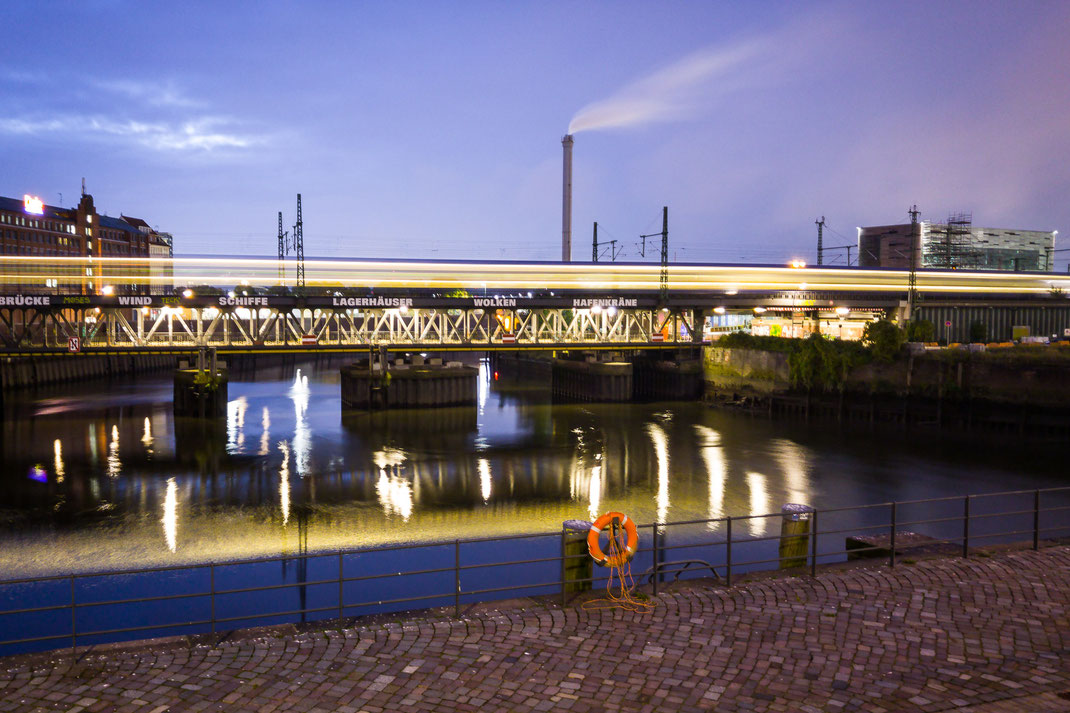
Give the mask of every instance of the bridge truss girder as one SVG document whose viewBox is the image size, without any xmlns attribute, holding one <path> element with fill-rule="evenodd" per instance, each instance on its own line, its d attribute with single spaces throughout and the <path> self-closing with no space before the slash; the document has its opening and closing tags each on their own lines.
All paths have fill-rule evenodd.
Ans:
<svg viewBox="0 0 1070 713">
<path fill-rule="evenodd" d="M 0 307 L 0 350 L 11 352 L 41 349 L 67 349 L 71 338 L 78 338 L 80 349 L 194 349 L 202 347 L 263 349 L 308 345 L 309 337 L 315 337 L 315 346 L 360 348 L 382 345 L 480 349 L 495 345 L 513 345 L 518 347 L 575 345 L 579 346 L 632 345 L 648 342 L 662 344 L 691 344 L 702 341 L 701 324 L 695 329 L 695 309 L 589 309 L 555 308 L 511 309 L 465 308 L 278 309 L 269 307 L 220 309 L 212 307 L 145 309 L 125 307 L 76 308 L 64 307 Z"/>
</svg>

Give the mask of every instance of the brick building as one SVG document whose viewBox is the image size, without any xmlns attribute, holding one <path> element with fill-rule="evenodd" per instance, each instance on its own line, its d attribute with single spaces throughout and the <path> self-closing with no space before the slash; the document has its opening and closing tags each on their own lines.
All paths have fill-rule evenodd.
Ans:
<svg viewBox="0 0 1070 713">
<path fill-rule="evenodd" d="M 93 293 L 102 290 L 104 286 L 100 276 L 102 263 L 66 260 L 48 260 L 48 258 L 132 258 L 169 257 L 173 255 L 171 235 L 153 230 L 144 220 L 123 216 L 115 218 L 97 213 L 92 195 L 83 194 L 76 208 L 64 208 L 47 205 L 31 195 L 19 199 L 0 197 L 0 258 L 18 256 L 32 259 L 11 262 L 6 274 L 25 275 L 26 281 L 14 277 L 8 284 L 0 285 L 0 291 L 14 291 Z M 170 265 L 151 268 L 147 262 L 125 266 L 125 271 L 131 276 L 171 274 Z M 111 286 L 119 293 L 144 291 L 148 285 L 134 283 Z M 166 246 L 166 256 L 158 249 L 161 244 Z"/>
</svg>

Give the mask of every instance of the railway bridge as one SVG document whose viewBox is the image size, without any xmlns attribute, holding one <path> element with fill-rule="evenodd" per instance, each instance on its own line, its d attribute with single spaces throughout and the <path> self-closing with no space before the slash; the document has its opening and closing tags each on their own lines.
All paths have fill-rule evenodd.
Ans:
<svg viewBox="0 0 1070 713">
<path fill-rule="evenodd" d="M 0 257 L 0 353 L 27 355 L 55 353 L 184 352 L 213 347 L 220 351 L 358 350 L 382 346 L 415 350 L 475 350 L 671 348 L 703 342 L 706 329 L 736 318 L 797 321 L 814 329 L 866 322 L 881 314 L 908 316 L 908 272 L 896 270 L 817 267 L 675 264 L 663 272 L 658 265 L 644 264 L 307 260 L 305 285 L 296 286 L 280 277 L 278 260 L 255 258 L 186 258 L 164 259 Z M 947 340 L 963 339 L 970 322 L 985 322 L 993 338 L 1009 338 L 1012 325 L 1031 325 L 1034 333 L 1060 334 L 1070 327 L 1070 276 L 1042 273 L 973 272 L 919 270 L 915 311 L 932 320 Z"/>
</svg>

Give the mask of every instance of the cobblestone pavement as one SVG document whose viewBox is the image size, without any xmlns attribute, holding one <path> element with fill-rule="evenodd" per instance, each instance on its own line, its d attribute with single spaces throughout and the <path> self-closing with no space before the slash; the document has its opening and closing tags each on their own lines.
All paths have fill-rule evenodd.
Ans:
<svg viewBox="0 0 1070 713">
<path fill-rule="evenodd" d="M 69 655 L 0 659 L 0 711 L 103 711 L 159 713 L 170 711 L 344 712 L 371 711 L 744 711 L 949 711 L 992 713 L 1070 710 L 1070 546 L 1042 550 L 1005 552 L 986 557 L 931 559 L 890 569 L 876 564 L 822 572 L 817 576 L 767 578 L 728 588 L 690 584 L 660 595 L 654 612 L 645 615 L 534 603 L 472 612 L 459 619 L 435 615 L 337 630 L 245 633 L 213 645 L 162 643 Z"/>
</svg>

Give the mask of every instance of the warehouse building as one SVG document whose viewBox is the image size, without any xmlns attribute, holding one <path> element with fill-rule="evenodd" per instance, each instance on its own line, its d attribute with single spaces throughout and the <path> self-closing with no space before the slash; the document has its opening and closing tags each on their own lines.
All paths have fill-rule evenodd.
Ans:
<svg viewBox="0 0 1070 713">
<path fill-rule="evenodd" d="M 25 275 L 27 279 L 9 278 L 9 284 L 0 285 L 0 291 L 91 293 L 100 291 L 99 268 L 81 261 L 76 265 L 66 260 L 51 260 L 47 258 L 141 258 L 174 256 L 171 234 L 155 232 L 144 220 L 123 216 L 115 218 L 97 213 L 92 195 L 83 193 L 76 208 L 65 208 L 47 205 L 36 196 L 26 195 L 19 199 L 0 196 L 0 257 L 20 256 L 38 259 L 14 262 L 5 272 L 9 275 Z M 118 293 L 144 290 L 148 285 L 131 284 L 113 286 Z M 170 264 L 153 267 L 151 272 L 170 275 Z M 148 266 L 132 268 L 131 275 L 150 274 Z"/>
</svg>

